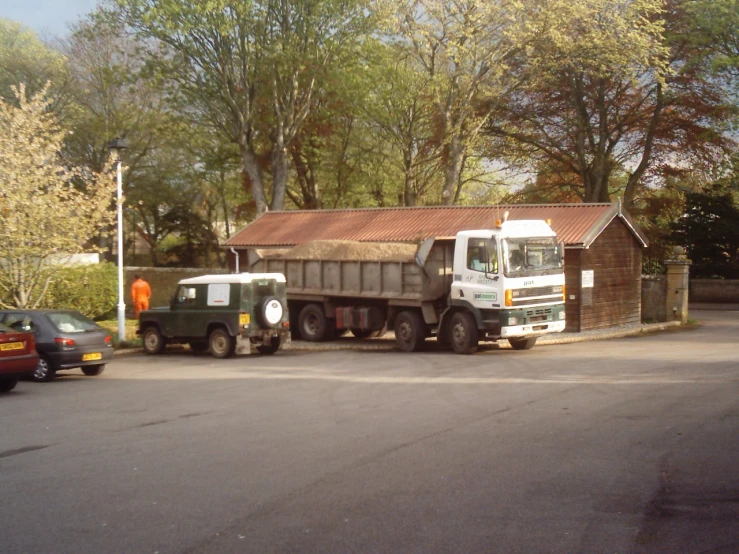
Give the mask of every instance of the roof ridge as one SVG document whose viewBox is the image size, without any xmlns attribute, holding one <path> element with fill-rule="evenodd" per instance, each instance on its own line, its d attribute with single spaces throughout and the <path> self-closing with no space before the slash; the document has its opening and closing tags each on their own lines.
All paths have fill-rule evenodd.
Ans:
<svg viewBox="0 0 739 554">
<path fill-rule="evenodd" d="M 566 207 L 602 207 L 616 205 L 611 202 L 587 203 L 582 202 L 580 203 L 553 203 L 531 204 L 502 204 L 480 205 L 443 205 L 421 206 L 398 206 L 351 208 L 331 208 L 306 210 L 302 209 L 288 210 L 279 210 L 264 212 L 261 216 L 273 214 L 318 213 L 353 212 L 384 211 L 402 211 L 427 210 L 447 209 L 460 210 L 474 208 L 486 209 L 517 208 Z"/>
</svg>

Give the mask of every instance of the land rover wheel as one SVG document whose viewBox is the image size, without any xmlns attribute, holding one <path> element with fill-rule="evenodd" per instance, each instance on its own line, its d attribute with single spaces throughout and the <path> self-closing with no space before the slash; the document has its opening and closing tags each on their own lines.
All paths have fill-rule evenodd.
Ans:
<svg viewBox="0 0 739 554">
<path fill-rule="evenodd" d="M 166 344 L 164 339 L 156 326 L 149 326 L 144 331 L 142 337 L 142 343 L 144 351 L 149 355 L 160 354 L 164 349 Z"/>
<path fill-rule="evenodd" d="M 259 303 L 257 313 L 259 322 L 263 327 L 274 328 L 279 327 L 284 314 L 284 308 L 280 300 L 275 297 L 266 297 Z"/>
<path fill-rule="evenodd" d="M 210 350 L 213 357 L 222 359 L 231 357 L 233 355 L 235 348 L 235 338 L 228 333 L 226 329 L 220 327 L 213 330 L 210 334 L 209 340 Z"/>
<path fill-rule="evenodd" d="M 535 344 L 537 340 L 537 337 L 531 337 L 527 338 L 509 338 L 508 341 L 512 348 L 516 350 L 527 350 L 532 348 Z"/>
<path fill-rule="evenodd" d="M 414 352 L 422 349 L 425 341 L 426 331 L 425 325 L 421 316 L 418 312 L 410 311 L 403 311 L 396 316 L 395 323 L 395 330 L 396 342 L 399 348 L 406 352 Z"/>
<path fill-rule="evenodd" d="M 190 341 L 189 344 L 190 349 L 195 353 L 199 354 L 204 353 L 208 350 L 209 346 L 207 341 Z"/>
<path fill-rule="evenodd" d="M 299 322 L 300 337 L 304 340 L 314 342 L 325 340 L 328 323 L 327 319 L 324 314 L 322 307 L 316 304 L 308 304 L 300 311 Z"/>
<path fill-rule="evenodd" d="M 478 329 L 473 316 L 467 312 L 457 312 L 452 315 L 449 328 L 449 340 L 454 351 L 460 354 L 471 354 L 476 352 L 479 339 Z"/>
<path fill-rule="evenodd" d="M 278 351 L 280 347 L 281 341 L 280 337 L 272 337 L 269 344 L 265 344 L 257 346 L 256 348 L 259 353 L 263 355 L 269 355 L 273 354 Z"/>
</svg>

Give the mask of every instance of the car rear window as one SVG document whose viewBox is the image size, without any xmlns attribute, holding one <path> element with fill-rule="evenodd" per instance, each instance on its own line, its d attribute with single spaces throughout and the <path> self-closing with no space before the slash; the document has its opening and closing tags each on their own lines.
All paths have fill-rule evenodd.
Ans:
<svg viewBox="0 0 739 554">
<path fill-rule="evenodd" d="M 70 312 L 53 312 L 46 315 L 59 332 L 72 333 L 84 332 L 88 330 L 93 330 L 98 328 L 98 325 L 94 322 L 81 314 Z"/>
</svg>

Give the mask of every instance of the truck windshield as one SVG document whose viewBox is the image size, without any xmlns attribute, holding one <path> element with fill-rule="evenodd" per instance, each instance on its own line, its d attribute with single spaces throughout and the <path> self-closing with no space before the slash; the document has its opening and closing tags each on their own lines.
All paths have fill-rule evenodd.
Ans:
<svg viewBox="0 0 739 554">
<path fill-rule="evenodd" d="M 523 276 L 544 275 L 562 271 L 563 263 L 559 254 L 558 245 L 555 237 L 528 237 L 524 238 L 507 238 L 502 240 L 506 275 Z"/>
</svg>

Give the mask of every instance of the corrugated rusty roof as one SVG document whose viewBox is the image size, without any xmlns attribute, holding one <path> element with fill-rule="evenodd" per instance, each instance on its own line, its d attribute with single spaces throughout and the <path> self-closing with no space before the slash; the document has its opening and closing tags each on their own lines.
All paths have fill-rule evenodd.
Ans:
<svg viewBox="0 0 739 554">
<path fill-rule="evenodd" d="M 266 212 L 226 242 L 225 246 L 237 248 L 293 246 L 314 240 L 341 240 L 399 242 L 410 242 L 431 237 L 451 237 L 463 230 L 494 228 L 496 221 L 502 219 L 504 212 L 509 211 L 508 219 L 550 219 L 552 228 L 568 247 L 588 247 L 616 217 L 620 217 L 641 244 L 647 246 L 647 239 L 627 214 L 621 210 L 618 204 L 601 203 L 597 204 L 502 205 L 492 206 L 448 206 L 381 208 Z"/>
</svg>

